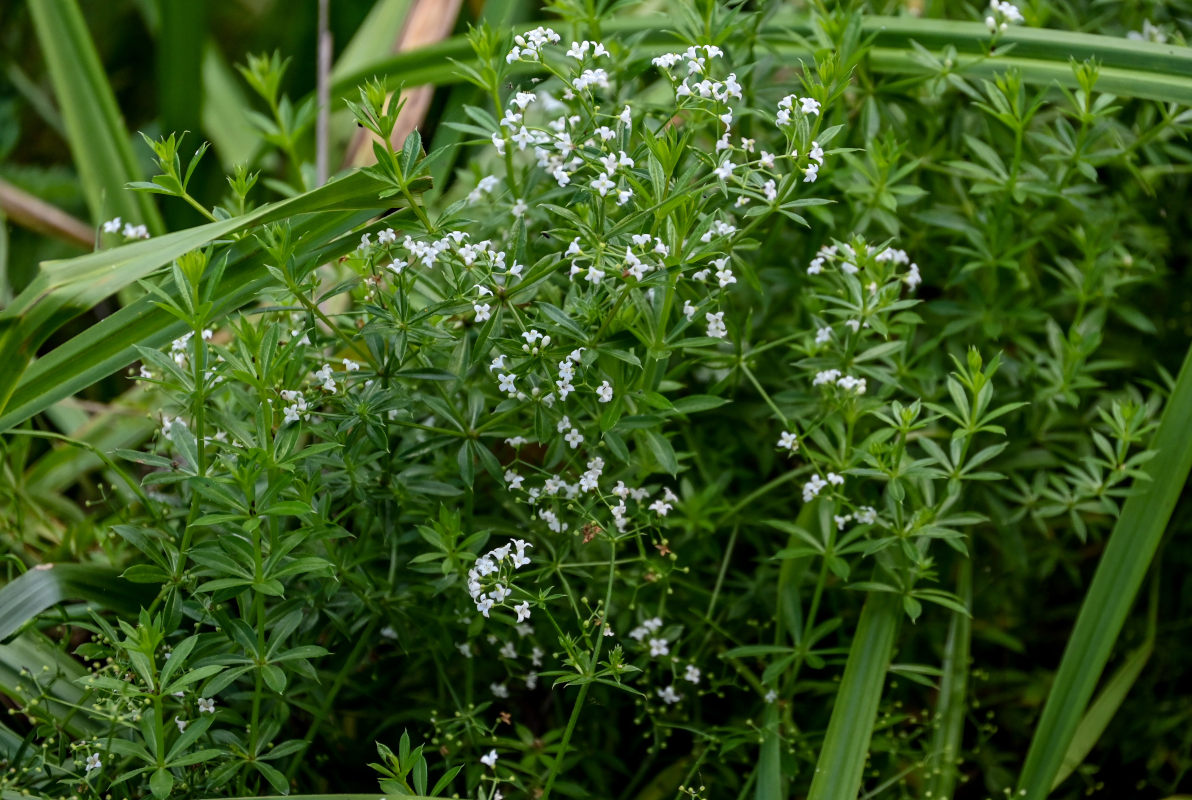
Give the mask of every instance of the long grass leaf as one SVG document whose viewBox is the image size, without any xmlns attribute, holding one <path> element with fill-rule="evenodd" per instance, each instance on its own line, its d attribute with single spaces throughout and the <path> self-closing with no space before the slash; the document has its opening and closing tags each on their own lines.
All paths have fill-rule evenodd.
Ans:
<svg viewBox="0 0 1192 800">
<path fill-rule="evenodd" d="M 967 683 L 969 670 L 971 637 L 971 618 L 969 614 L 953 611 L 945 644 L 936 720 L 938 725 L 933 739 L 931 752 L 926 765 L 929 771 L 925 796 L 940 800 L 947 800 L 952 797 L 958 774 L 957 765 L 961 747 L 967 701 Z M 972 588 L 972 560 L 967 558 L 960 562 L 956 594 L 967 608 L 971 606 Z"/>
<path fill-rule="evenodd" d="M 1192 468 L 1192 448 L 1189 444 L 1189 433 L 1192 429 L 1192 348 L 1189 348 L 1151 446 L 1159 452 L 1144 468 L 1150 480 L 1136 482 L 1125 503 L 1096 570 L 1063 655 L 1026 758 L 1018 784 L 1028 800 L 1043 800 L 1049 793 L 1079 727 L 1082 718 L 1149 567 Z"/>
<path fill-rule="evenodd" d="M 808 800 L 851 800 L 857 797 L 862 783 L 863 772 L 902 613 L 899 595 L 889 592 L 871 592 L 865 602 L 850 650 L 808 796 Z"/>
<path fill-rule="evenodd" d="M 243 232 L 267 223 L 319 211 L 383 208 L 386 204 L 377 199 L 381 184 L 363 173 L 354 173 L 307 193 L 263 207 L 248 214 L 73 259 L 43 264 L 36 279 L 0 315 L 0 362 L 7 366 L 0 374 L 0 410 L 5 411 L 4 420 L 11 419 L 10 401 L 17 386 L 27 382 L 23 375 L 25 365 L 49 336 L 64 324 L 122 288 L 144 278 L 185 253 L 232 234 Z M 17 401 L 26 408 L 31 400 L 45 408 L 44 392 L 35 397 L 21 396 Z M 112 325 L 109 318 L 100 322 L 91 333 Z M 263 263 L 256 264 L 257 276 L 267 275 Z M 104 348 L 112 343 L 94 339 L 90 343 Z M 150 313 L 145 303 L 135 304 L 141 313 Z M 70 394 L 56 393 L 53 402 Z M 9 427 L 0 423 L 0 432 Z"/>
<path fill-rule="evenodd" d="M 81 186 L 94 224 L 117 215 L 128 221 L 146 224 L 153 234 L 162 232 L 162 221 L 151 198 L 147 194 L 130 192 L 123 187 L 140 177 L 127 130 L 120 115 L 113 92 L 75 0 L 40 0 L 28 5 L 34 28 L 61 111 L 73 160 L 79 172 Z"/>
<path fill-rule="evenodd" d="M 135 617 L 146 602 L 151 601 L 155 592 L 149 587 L 124 581 L 117 577 L 118 571 L 96 565 L 63 563 L 39 565 L 0 588 L 0 642 L 9 637 L 23 625 L 47 609 L 66 600 L 87 600 L 130 617 Z"/>
<path fill-rule="evenodd" d="M 77 711 L 85 693 L 77 682 L 88 672 L 80 663 L 62 651 L 54 648 L 46 637 L 34 631 L 29 631 L 6 644 L 0 644 L 0 692 L 22 707 L 35 699 L 41 707 L 40 713 L 49 714 L 70 736 L 85 738 L 96 736 L 108 728 L 96 717 Z M 37 681 L 31 681 L 29 675 L 37 676 Z"/>
<path fill-rule="evenodd" d="M 1072 60 L 1096 59 L 1102 68 L 1098 89 L 1125 96 L 1192 104 L 1192 52 L 1188 48 L 1120 38 L 1048 29 L 1015 28 L 1002 35 L 1003 49 L 1013 45 L 1007 56 L 984 57 L 990 36 L 983 23 L 868 16 L 862 20 L 862 30 L 875 38 L 869 61 L 871 69 L 901 74 L 924 72 L 924 67 L 913 58 L 912 40 L 934 51 L 953 45 L 960 55 L 953 69 L 984 77 L 1019 68 L 1027 84 L 1077 86 L 1071 67 Z M 389 86 L 459 83 L 462 79 L 452 60 L 475 66 L 474 56 L 462 35 L 427 47 L 396 54 L 362 69 L 337 75 L 331 89 L 333 97 L 353 96 L 356 86 L 374 76 L 385 78 Z M 640 34 L 637 45 L 644 56 L 678 47 L 677 41 L 657 16 L 623 16 L 605 23 L 602 29 L 606 35 Z M 795 43 L 790 33 L 809 35 L 812 30 L 807 16 L 786 8 L 768 20 L 761 32 L 771 50 L 784 59 L 812 58 L 814 54 Z M 534 70 L 524 65 L 518 68 L 528 74 Z"/>
<path fill-rule="evenodd" d="M 343 76 L 362 73 L 392 51 L 392 46 L 404 26 L 408 12 L 413 0 L 377 0 L 362 23 L 342 50 L 331 71 L 331 79 L 338 82 Z"/>
<path fill-rule="evenodd" d="M 17 386 L 13 401 L 0 417 L 0 432 L 6 431 L 58 401 L 130 365 L 139 358 L 137 347 L 162 347 L 186 331 L 185 325 L 172 315 L 158 307 L 154 299 L 142 297 L 56 348 L 30 366 Z M 219 318 L 252 301 L 261 291 L 275 282 L 266 269 L 267 255 L 245 244 L 245 251 L 231 261 L 213 295 L 215 317 Z M 359 241 L 339 237 L 376 214 L 372 210 L 354 213 L 319 215 L 294 228 L 294 236 L 304 236 L 312 259 L 306 264 L 309 269 L 352 250 Z M 393 224 L 391 215 L 385 223 Z"/>
</svg>

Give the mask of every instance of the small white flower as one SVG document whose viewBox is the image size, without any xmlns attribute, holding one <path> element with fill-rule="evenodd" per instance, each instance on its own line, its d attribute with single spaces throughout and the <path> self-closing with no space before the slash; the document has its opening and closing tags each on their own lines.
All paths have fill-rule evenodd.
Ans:
<svg viewBox="0 0 1192 800">
<path fill-rule="evenodd" d="M 701 672 L 693 663 L 686 666 L 684 677 L 686 680 L 694 684 L 698 684 L 701 676 Z"/>
<path fill-rule="evenodd" d="M 672 505 L 661 500 L 655 500 L 649 507 L 650 510 L 654 511 L 660 515 L 665 517 L 672 508 Z"/>
<path fill-rule="evenodd" d="M 604 403 L 612 402 L 613 396 L 613 388 L 609 382 L 606 380 L 602 382 L 601 387 L 597 387 L 596 392 L 599 402 Z"/>
<path fill-rule="evenodd" d="M 770 689 L 764 696 L 764 701 L 768 704 L 772 703 L 776 701 L 778 696 L 776 690 Z"/>
<path fill-rule="evenodd" d="M 677 694 L 672 684 L 671 686 L 656 690 L 659 697 L 668 704 L 673 704 L 677 703 L 681 700 L 681 696 Z"/>
<path fill-rule="evenodd" d="M 822 344 L 830 340 L 832 335 L 832 332 L 830 327 L 825 326 L 817 329 L 815 340 L 816 344 Z"/>
<path fill-rule="evenodd" d="M 573 428 L 564 436 L 565 441 L 574 449 L 578 448 L 584 441 L 584 437 L 578 430 Z"/>
<path fill-rule="evenodd" d="M 86 773 L 89 774 L 93 771 L 96 771 L 102 769 L 102 761 L 100 755 L 97 753 L 93 753 L 88 756 L 86 763 Z"/>
<path fill-rule="evenodd" d="M 780 434 L 780 437 L 778 447 L 782 449 L 786 449 L 794 453 L 798 448 L 798 442 L 796 436 L 793 432 L 785 431 Z"/>
<path fill-rule="evenodd" d="M 523 622 L 531 616 L 530 607 L 528 601 L 524 601 L 513 608 L 517 616 L 517 622 L 519 623 Z"/>
<path fill-rule="evenodd" d="M 509 698 L 509 694 L 507 686 L 503 683 L 490 683 L 490 689 L 495 697 L 501 699 Z"/>
<path fill-rule="evenodd" d="M 491 304 L 486 304 L 474 303 L 475 319 L 478 322 L 486 321 L 491 318 Z"/>
<path fill-rule="evenodd" d="M 177 726 L 180 733 L 184 732 L 189 722 L 175 715 L 174 721 Z"/>
<path fill-rule="evenodd" d="M 397 237 L 395 232 L 392 228 L 388 228 L 378 233 L 378 244 L 391 244 L 396 242 Z"/>
<path fill-rule="evenodd" d="M 512 374 L 500 373 L 498 375 L 500 391 L 512 393 L 516 392 L 516 388 L 514 382 L 516 376 Z"/>
<path fill-rule="evenodd" d="M 215 713 L 215 702 L 213 698 L 199 698 L 197 702 L 198 711 L 201 713 Z"/>
<path fill-rule="evenodd" d="M 117 233 L 120 229 L 123 223 L 121 217 L 117 217 L 102 224 L 102 228 L 105 233 Z"/>
<path fill-rule="evenodd" d="M 655 657 L 664 656 L 669 654 L 669 645 L 667 639 L 651 638 L 648 643 L 650 650 L 650 656 Z"/>
<path fill-rule="evenodd" d="M 496 750 L 492 749 L 488 754 L 481 756 L 480 761 L 486 766 L 490 768 L 495 768 L 495 764 L 499 757 Z"/>
<path fill-rule="evenodd" d="M 359 364 L 346 358 L 342 361 L 345 371 L 349 372 L 358 371 L 360 368 L 360 364 Z"/>
<path fill-rule="evenodd" d="M 607 195 L 608 192 L 616 187 L 616 184 L 610 179 L 610 175 L 606 174 L 602 174 L 598 179 L 590 183 L 591 188 L 597 191 L 602 197 Z"/>
</svg>

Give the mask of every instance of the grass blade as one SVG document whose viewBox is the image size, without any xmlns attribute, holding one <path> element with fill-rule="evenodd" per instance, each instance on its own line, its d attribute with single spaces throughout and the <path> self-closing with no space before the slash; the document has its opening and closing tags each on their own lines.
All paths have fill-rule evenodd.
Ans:
<svg viewBox="0 0 1192 800">
<path fill-rule="evenodd" d="M 871 592 L 865 602 L 850 650 L 808 796 L 808 800 L 848 800 L 858 796 L 887 671 L 892 657 L 896 634 L 902 614 L 900 597 L 892 592 Z"/>
<path fill-rule="evenodd" d="M 127 191 L 125 185 L 140 178 L 127 131 L 118 109 L 115 98 L 78 6 L 75 0 L 42 0 L 28 5 L 34 27 L 61 111 L 73 160 L 79 172 L 81 186 L 95 226 L 107 218 L 119 216 L 128 221 L 146 224 L 152 233 L 159 234 L 163 229 L 161 218 L 149 195 Z"/>
<path fill-rule="evenodd" d="M 969 669 L 972 619 L 967 615 L 953 610 L 945 646 L 937 714 L 938 724 L 927 764 L 928 772 L 928 791 L 925 796 L 940 800 L 951 798 L 956 785 L 958 760 L 962 741 L 967 699 L 967 682 Z M 960 561 L 957 595 L 966 607 L 972 607 L 972 566 L 971 557 Z"/>
<path fill-rule="evenodd" d="M 0 315 L 0 361 L 9 367 L 0 375 L 0 410 L 5 412 L 0 432 L 12 426 L 12 409 L 7 406 L 18 385 L 27 388 L 23 370 L 39 347 L 66 322 L 91 308 L 95 303 L 144 278 L 185 253 L 235 233 L 310 212 L 364 208 L 374 210 L 387 205 L 377 198 L 381 183 L 362 173 L 355 173 L 304 194 L 266 206 L 248 214 L 73 259 L 43 264 L 36 279 Z M 25 410 L 34 405 L 44 410 L 46 397 L 53 396 L 52 402 L 71 394 L 47 392 L 44 387 L 36 396 L 21 394 L 20 407 Z M 110 316 L 83 334 L 97 350 L 111 347 L 113 343 L 93 338 L 114 324 Z M 134 303 L 121 312 L 137 307 L 139 314 L 150 314 L 152 310 L 146 303 Z M 254 267 L 258 277 L 267 275 L 263 262 Z M 362 220 L 354 215 L 333 217 L 340 221 L 350 217 L 358 224 Z M 44 375 L 46 365 L 29 370 Z M 87 356 L 89 363 L 94 364 L 95 358 Z"/>
<path fill-rule="evenodd" d="M 42 564 L 0 588 L 0 642 L 9 637 L 23 625 L 50 607 L 69 599 L 89 600 L 128 617 L 136 617 L 145 602 L 151 601 L 155 592 L 152 588 L 120 580 L 116 570 L 88 564 Z"/>
<path fill-rule="evenodd" d="M 1152 480 L 1136 483 L 1126 501 L 1097 568 L 1064 653 L 1034 736 L 1017 786 L 1028 800 L 1041 800 L 1048 795 L 1074 739 L 1084 713 L 1156 551 L 1192 467 L 1192 448 L 1189 444 L 1189 433 L 1192 429 L 1192 348 L 1189 349 L 1151 445 L 1159 454 L 1143 467 Z"/>
<path fill-rule="evenodd" d="M 1098 89 L 1124 96 L 1192 104 L 1192 49 L 1114 37 L 1047 29 L 1014 28 L 1001 36 L 1002 43 L 1014 46 L 1009 56 L 983 57 L 990 35 L 983 23 L 876 16 L 866 16 L 862 22 L 863 33 L 875 36 L 869 62 L 872 69 L 901 74 L 923 73 L 922 65 L 913 60 L 912 40 L 934 51 L 952 45 L 959 53 L 955 69 L 967 69 L 973 76 L 984 77 L 1019 68 L 1026 84 L 1077 86 L 1070 64 L 1072 60 L 1096 59 L 1102 68 Z M 353 96 L 357 86 L 374 76 L 383 77 L 392 89 L 400 83 L 408 85 L 447 85 L 462 81 L 451 60 L 476 65 L 472 52 L 461 35 L 430 46 L 399 53 L 355 71 L 344 71 L 336 75 L 331 90 L 334 97 Z M 761 31 L 769 47 L 785 60 L 814 59 L 811 52 L 792 43 L 791 32 L 807 36 L 812 32 L 807 16 L 785 8 L 769 20 Z M 664 25 L 658 25 L 660 16 L 624 16 L 604 23 L 602 30 L 607 35 L 641 34 L 637 45 L 645 55 L 676 49 L 677 41 Z"/>
<path fill-rule="evenodd" d="M 24 706 L 34 700 L 44 705 L 45 711 L 52 715 L 67 733 L 78 738 L 91 738 L 99 735 L 108 729 L 97 717 L 77 713 L 85 693 L 77 682 L 89 673 L 80 663 L 62 651 L 55 648 L 47 637 L 31 631 L 6 644 L 0 644 L 0 692 L 10 698 L 19 706 Z M 30 681 L 29 675 L 39 676 L 36 681 Z"/>
</svg>

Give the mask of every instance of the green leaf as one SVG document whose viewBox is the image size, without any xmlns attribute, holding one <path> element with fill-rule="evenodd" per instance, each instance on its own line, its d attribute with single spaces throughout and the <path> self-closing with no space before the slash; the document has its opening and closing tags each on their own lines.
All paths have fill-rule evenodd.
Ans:
<svg viewBox="0 0 1192 800">
<path fill-rule="evenodd" d="M 161 234 L 164 225 L 149 195 L 127 191 L 124 186 L 138 176 L 137 163 L 110 84 L 75 0 L 47 0 L 28 5 L 34 28 L 64 120 L 73 162 L 79 171 L 80 184 L 94 224 L 119 215 L 126 222 L 145 223 L 152 234 Z"/>
<path fill-rule="evenodd" d="M 47 563 L 34 568 L 0 589 L 0 641 L 6 639 L 27 622 L 45 610 L 65 600 L 78 599 L 91 601 L 102 607 L 114 610 L 128 618 L 135 618 L 141 609 L 152 601 L 155 591 L 120 579 L 116 570 L 96 565 L 62 564 Z"/>
<path fill-rule="evenodd" d="M 1188 432 L 1192 430 L 1192 348 L 1189 349 L 1151 445 L 1159 454 L 1143 468 L 1150 481 L 1136 481 L 1121 511 L 1089 587 L 1032 740 L 1017 787 L 1028 800 L 1043 800 L 1050 792 L 1080 726 L 1082 718 L 1155 553 L 1192 468 L 1192 449 L 1188 442 Z"/>
<path fill-rule="evenodd" d="M 878 592 L 869 595 L 863 608 L 836 697 L 807 800 L 843 800 L 858 796 L 887 671 L 891 661 L 901 610 L 901 598 L 894 593 Z"/>
</svg>

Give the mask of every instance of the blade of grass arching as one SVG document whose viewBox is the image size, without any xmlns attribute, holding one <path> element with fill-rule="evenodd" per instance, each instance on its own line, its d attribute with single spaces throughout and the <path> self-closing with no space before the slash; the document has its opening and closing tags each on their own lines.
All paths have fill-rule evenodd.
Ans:
<svg viewBox="0 0 1192 800">
<path fill-rule="evenodd" d="M 6 431 L 58 401 L 128 366 L 140 358 L 136 346 L 162 347 L 185 332 L 185 325 L 157 306 L 152 298 L 142 297 L 99 322 L 38 360 L 27 371 L 16 388 L 16 400 L 0 417 L 0 432 Z M 250 250 L 231 260 L 213 296 L 215 317 L 219 318 L 252 301 L 260 291 L 276 282 L 266 269 L 267 255 L 254 249 Z M 304 236 L 313 257 L 308 264 L 309 269 L 347 253 L 357 246 L 359 240 L 341 235 L 375 217 L 375 210 L 341 214 L 320 214 L 294 228 L 293 236 Z M 376 229 L 394 225 L 394 216 L 390 215 Z"/>
<path fill-rule="evenodd" d="M 1189 349 L 1151 445 L 1158 454 L 1143 467 L 1151 480 L 1136 482 L 1121 511 L 1089 587 L 1034 734 L 1017 786 L 1027 800 L 1043 800 L 1049 793 L 1075 735 L 1083 715 L 1149 567 L 1192 468 L 1192 348 Z"/>
<path fill-rule="evenodd" d="M 414 0 L 399 38 L 391 49 L 395 52 L 406 51 L 444 40 L 450 35 L 459 16 L 462 0 Z M 402 105 L 390 137 L 390 146 L 399 150 L 409 133 L 421 127 L 430 106 L 434 91 L 433 87 L 402 79 Z M 372 145 L 375 135 L 361 128 L 357 130 L 343 159 L 345 166 L 362 166 L 376 162 Z"/>
<path fill-rule="evenodd" d="M 55 447 L 43 455 L 27 470 L 24 481 L 25 490 L 34 496 L 60 492 L 74 485 L 80 477 L 106 464 L 98 453 L 108 453 L 117 449 L 133 449 L 148 439 L 158 426 L 144 411 L 136 412 L 145 393 L 142 388 L 136 387 L 110 403 L 102 411 L 86 418 L 85 422 L 69 431 L 71 442 Z M 71 401 L 61 401 L 53 407 L 69 406 Z"/>
<path fill-rule="evenodd" d="M 937 800 L 947 800 L 951 798 L 956 785 L 967 703 L 967 682 L 970 662 L 971 616 L 953 610 L 945 644 L 936 720 L 937 726 L 926 766 L 928 770 L 926 796 Z M 960 562 L 956 593 L 965 607 L 972 607 L 972 563 L 969 557 Z"/>
<path fill-rule="evenodd" d="M 19 708 L 36 699 L 40 707 L 40 713 L 47 713 L 71 736 L 81 738 L 98 736 L 107 729 L 98 719 L 77 712 L 85 693 L 77 682 L 88 673 L 80 663 L 52 645 L 47 637 L 35 631 L 29 631 L 7 644 L 0 644 L 0 694 L 7 695 Z"/>
<path fill-rule="evenodd" d="M 412 0 L 377 0 L 360 26 L 337 58 L 331 72 L 332 81 L 338 81 L 342 76 L 364 72 L 386 54 L 391 53 L 405 23 Z"/>
<path fill-rule="evenodd" d="M 262 144 L 261 138 L 248 121 L 246 111 L 250 105 L 236 74 L 216 45 L 209 40 L 205 45 L 202 61 L 202 132 L 212 144 L 212 148 L 224 171 L 231 174 L 235 165 L 251 163 Z"/>
<path fill-rule="evenodd" d="M 1102 66 L 1098 89 L 1123 96 L 1184 103 L 1192 102 L 1192 55 L 1187 48 L 1112 37 L 1052 30 L 1015 28 L 1002 35 L 1004 45 L 1015 44 L 1009 54 L 983 59 L 980 55 L 989 41 L 988 31 L 981 23 L 874 16 L 863 19 L 863 32 L 877 35 L 869 64 L 879 72 L 922 73 L 924 67 L 913 60 L 912 40 L 936 50 L 951 44 L 961 53 L 958 62 L 980 76 L 990 76 L 1014 67 L 1020 69 L 1027 84 L 1050 85 L 1057 81 L 1066 86 L 1074 85 L 1070 60 L 1096 59 Z M 389 85 L 445 85 L 462 81 L 451 60 L 475 66 L 473 54 L 461 35 L 434 45 L 393 55 L 364 69 L 337 75 L 331 89 L 333 97 L 353 96 L 357 86 L 375 75 L 385 79 Z M 606 35 L 638 34 L 643 55 L 676 48 L 676 40 L 657 16 L 626 16 L 606 22 L 601 28 Z M 807 16 L 785 8 L 770 19 L 762 30 L 775 52 L 785 59 L 810 58 L 814 54 L 791 43 L 790 33 L 811 34 Z M 532 68 L 521 66 L 519 74 L 532 74 Z"/>
<path fill-rule="evenodd" d="M 862 783 L 863 771 L 902 612 L 900 597 L 892 592 L 870 592 L 864 605 L 839 687 L 807 800 L 850 800 L 857 797 Z"/>
<path fill-rule="evenodd" d="M 25 624 L 50 607 L 67 600 L 86 600 L 134 619 L 145 604 L 152 601 L 157 591 L 146 585 L 132 583 L 120 579 L 116 570 L 95 565 L 63 563 L 39 565 L 0 588 L 0 641 L 5 640 Z"/>
<path fill-rule="evenodd" d="M 34 281 L 0 315 L 0 360 L 7 368 L 0 373 L 0 410 L 10 411 L 7 406 L 28 362 L 43 343 L 66 322 L 91 308 L 94 304 L 156 271 L 185 253 L 221 238 L 268 223 L 311 212 L 361 208 L 378 209 L 387 205 L 376 198 L 381 186 L 375 179 L 357 172 L 301 195 L 262 207 L 248 214 L 69 260 L 44 263 Z M 420 182 L 416 191 L 424 191 L 428 182 Z M 261 275 L 266 273 L 263 265 L 257 265 Z"/>
<path fill-rule="evenodd" d="M 1079 725 L 1052 786 L 1053 791 L 1085 760 L 1124 701 L 1153 653 L 1158 619 L 1159 581 L 1152 579 L 1148 610 L 1147 634 L 1143 643 L 1128 655 L 1113 676 L 1107 681 L 1103 690 L 1092 703 Z"/>
<path fill-rule="evenodd" d="M 66 129 L 68 142 L 94 225 L 107 218 L 119 216 L 125 220 L 145 224 L 154 235 L 163 232 L 162 222 L 150 195 L 126 191 L 125 185 L 140 178 L 127 130 L 123 122 L 112 90 L 75 0 L 40 0 L 28 6 Z"/>
<path fill-rule="evenodd" d="M 442 194 L 460 153 L 458 146 L 465 138 L 464 132 L 445 123 L 467 123 L 468 118 L 464 108 L 469 105 L 483 105 L 487 99 L 480 89 L 470 84 L 459 84 L 452 88 L 438 117 L 434 134 L 427 152 L 431 154 L 446 147 L 446 154 L 435 159 L 430 172 L 433 186 L 427 196 L 432 200 Z M 506 27 L 526 16 L 527 0 L 487 0 L 478 20 L 495 28 Z"/>
</svg>

